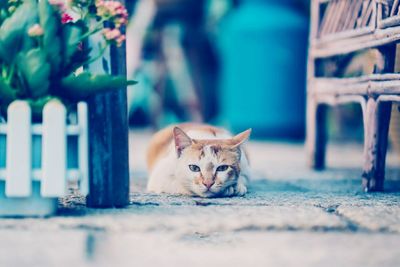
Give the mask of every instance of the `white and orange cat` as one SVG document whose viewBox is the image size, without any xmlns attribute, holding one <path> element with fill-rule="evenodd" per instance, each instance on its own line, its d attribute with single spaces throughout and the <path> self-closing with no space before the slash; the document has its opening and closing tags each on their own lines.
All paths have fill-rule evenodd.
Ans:
<svg viewBox="0 0 400 267">
<path fill-rule="evenodd" d="M 147 158 L 148 167 L 150 174 L 147 186 L 148 192 L 187 195 L 205 197 L 220 197 L 243 196 L 247 191 L 247 184 L 250 174 L 248 158 L 243 147 L 243 143 L 248 139 L 251 132 L 250 129 L 235 136 L 233 136 L 226 130 L 203 124 L 186 123 L 175 126 L 171 126 L 160 131 L 155 134 L 149 146 Z"/>
</svg>

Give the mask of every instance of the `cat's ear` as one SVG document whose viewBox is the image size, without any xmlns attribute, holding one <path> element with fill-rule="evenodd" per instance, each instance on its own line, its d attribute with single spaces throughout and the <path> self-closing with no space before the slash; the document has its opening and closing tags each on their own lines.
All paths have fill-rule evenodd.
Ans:
<svg viewBox="0 0 400 267">
<path fill-rule="evenodd" d="M 232 138 L 232 145 L 233 147 L 237 147 L 243 143 L 248 139 L 250 135 L 252 130 L 250 129 L 247 130 L 238 134 Z"/>
<path fill-rule="evenodd" d="M 178 127 L 174 127 L 173 132 L 174 139 L 176 151 L 179 158 L 179 155 L 180 157 L 182 150 L 191 145 L 193 141 L 183 130 Z"/>
</svg>

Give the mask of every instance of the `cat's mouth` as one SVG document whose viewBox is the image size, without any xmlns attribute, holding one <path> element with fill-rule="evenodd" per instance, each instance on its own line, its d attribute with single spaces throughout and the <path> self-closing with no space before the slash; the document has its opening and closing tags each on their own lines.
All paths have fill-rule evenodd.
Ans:
<svg viewBox="0 0 400 267">
<path fill-rule="evenodd" d="M 221 197 L 222 195 L 223 190 L 215 190 L 215 188 L 205 188 L 201 193 L 197 193 L 198 196 L 206 198 L 214 198 Z"/>
<path fill-rule="evenodd" d="M 212 195 L 216 193 L 212 191 L 211 188 L 207 188 L 203 190 L 201 194 L 205 195 L 209 196 L 207 195 Z"/>
<path fill-rule="evenodd" d="M 199 197 L 208 198 L 215 198 L 219 196 L 219 194 L 218 193 L 214 193 L 210 191 L 207 191 L 203 193 L 198 195 Z"/>
</svg>

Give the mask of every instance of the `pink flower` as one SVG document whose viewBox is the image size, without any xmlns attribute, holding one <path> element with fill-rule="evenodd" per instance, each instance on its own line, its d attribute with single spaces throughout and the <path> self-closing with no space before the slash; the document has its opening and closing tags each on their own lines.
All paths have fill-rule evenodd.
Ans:
<svg viewBox="0 0 400 267">
<path fill-rule="evenodd" d="M 30 27 L 28 31 L 28 35 L 32 37 L 42 36 L 44 33 L 43 28 L 38 24 L 36 24 L 31 27 Z"/>
<path fill-rule="evenodd" d="M 121 46 L 124 41 L 126 40 L 126 36 L 121 33 L 119 29 L 115 28 L 116 29 L 105 28 L 102 32 L 104 37 L 107 41 L 116 43 L 118 45 L 116 46 Z"/>
<path fill-rule="evenodd" d="M 117 45 L 119 48 L 126 39 L 126 36 L 124 35 L 120 35 L 116 40 Z"/>
<path fill-rule="evenodd" d="M 70 22 L 74 20 L 73 19 L 68 13 L 63 13 L 61 19 L 62 24 L 65 24 Z"/>
<path fill-rule="evenodd" d="M 109 20 L 113 22 L 117 28 L 121 27 L 122 25 L 126 25 L 128 21 L 128 13 L 126 9 L 120 2 L 116 1 L 111 1 L 97 0 L 96 3 L 97 12 L 97 16 L 108 19 Z"/>
</svg>

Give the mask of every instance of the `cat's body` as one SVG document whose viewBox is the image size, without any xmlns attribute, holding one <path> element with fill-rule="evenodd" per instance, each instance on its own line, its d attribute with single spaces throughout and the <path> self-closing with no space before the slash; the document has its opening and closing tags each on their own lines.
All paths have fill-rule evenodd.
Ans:
<svg viewBox="0 0 400 267">
<path fill-rule="evenodd" d="M 158 193 L 179 194 L 204 197 L 241 196 L 247 192 L 247 181 L 249 177 L 249 165 L 247 156 L 241 144 L 249 137 L 250 130 L 244 132 L 234 137 L 226 130 L 203 124 L 197 124 L 187 123 L 166 128 L 155 134 L 149 146 L 147 161 L 150 174 L 147 187 L 148 191 Z"/>
</svg>

